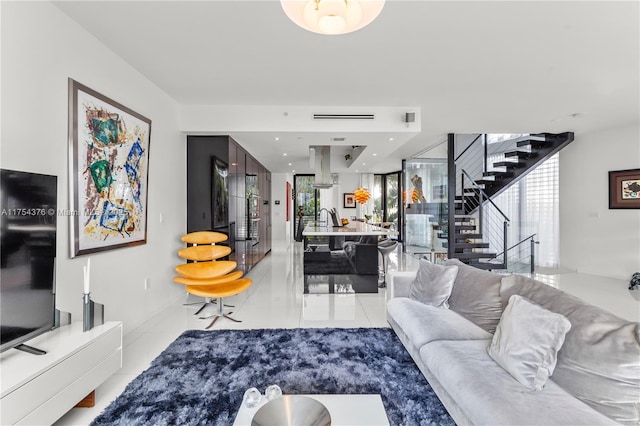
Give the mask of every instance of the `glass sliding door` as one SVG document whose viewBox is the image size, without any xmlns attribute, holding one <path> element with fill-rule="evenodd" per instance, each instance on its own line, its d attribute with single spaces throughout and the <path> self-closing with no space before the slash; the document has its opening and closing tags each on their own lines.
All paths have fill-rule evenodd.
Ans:
<svg viewBox="0 0 640 426">
<path fill-rule="evenodd" d="M 374 175 L 374 189 L 372 195 L 374 207 L 374 223 L 384 222 L 388 223 L 392 223 L 391 228 L 399 232 L 397 239 L 402 241 L 402 207 L 400 203 L 399 193 L 401 195 L 402 175 L 401 171 L 388 174 Z"/>
<path fill-rule="evenodd" d="M 400 220 L 399 213 L 399 191 L 400 173 L 395 173 L 391 174 L 385 175 L 385 195 L 384 222 L 389 222 L 393 223 L 393 228 L 397 230 L 401 228 L 399 221 Z"/>
<path fill-rule="evenodd" d="M 294 190 L 295 196 L 293 217 L 295 218 L 296 228 L 295 233 L 296 237 L 296 241 L 302 241 L 302 231 L 308 222 L 317 220 L 320 209 L 320 191 L 313 187 L 315 180 L 315 175 L 294 175 Z"/>
<path fill-rule="evenodd" d="M 405 190 L 402 196 L 405 208 L 405 249 L 408 253 L 419 254 L 427 254 L 432 252 L 441 253 L 446 252 L 446 228 L 448 220 L 448 176 L 446 159 L 412 159 L 405 162 Z"/>
</svg>

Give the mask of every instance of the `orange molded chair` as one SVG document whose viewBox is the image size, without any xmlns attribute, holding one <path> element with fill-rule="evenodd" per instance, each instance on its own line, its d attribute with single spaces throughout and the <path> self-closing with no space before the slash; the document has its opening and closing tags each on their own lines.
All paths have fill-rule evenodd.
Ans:
<svg viewBox="0 0 640 426">
<path fill-rule="evenodd" d="M 228 247 L 214 244 L 227 240 L 227 236 L 221 233 L 206 231 L 199 231 L 182 236 L 181 241 L 192 245 L 178 251 L 178 256 L 192 262 L 176 266 L 176 272 L 180 275 L 174 278 L 174 282 L 184 285 L 187 292 L 196 296 L 205 297 L 205 302 L 194 315 L 198 315 L 204 308 L 213 303 L 217 303 L 218 307 L 215 314 L 203 318 L 215 317 L 207 328 L 212 327 L 219 317 L 224 317 L 236 322 L 241 322 L 229 316 L 232 312 L 224 314 L 222 299 L 238 294 L 247 289 L 252 283 L 251 279 L 242 278 L 242 271 L 233 271 L 238 264 L 233 261 L 224 261 L 216 260 L 229 255 L 232 250 Z"/>
</svg>

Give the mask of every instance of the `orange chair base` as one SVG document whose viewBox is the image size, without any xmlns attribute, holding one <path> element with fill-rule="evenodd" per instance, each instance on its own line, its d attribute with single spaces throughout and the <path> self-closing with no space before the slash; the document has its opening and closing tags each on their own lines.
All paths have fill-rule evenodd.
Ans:
<svg viewBox="0 0 640 426">
<path fill-rule="evenodd" d="M 202 318 L 207 318 L 214 317 L 211 323 L 205 328 L 210 329 L 221 316 L 236 322 L 242 322 L 231 317 L 232 312 L 226 313 L 223 312 L 223 305 L 222 298 L 232 296 L 238 294 L 250 287 L 252 283 L 252 280 L 248 278 L 243 278 L 222 284 L 207 286 L 196 286 L 186 285 L 186 291 L 194 295 L 207 298 L 217 298 L 217 312 L 211 316 Z"/>
<path fill-rule="evenodd" d="M 198 296 L 208 298 L 221 298 L 233 296 L 242 292 L 252 285 L 252 280 L 249 278 L 242 278 L 237 280 L 221 284 L 207 286 L 199 285 L 187 285 L 185 290 L 189 293 Z"/>
</svg>

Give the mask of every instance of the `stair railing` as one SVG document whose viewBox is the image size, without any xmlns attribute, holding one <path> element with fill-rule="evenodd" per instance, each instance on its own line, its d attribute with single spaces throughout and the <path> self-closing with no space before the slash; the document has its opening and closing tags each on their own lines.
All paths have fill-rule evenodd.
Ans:
<svg viewBox="0 0 640 426">
<path fill-rule="evenodd" d="M 511 220 L 507 216 L 475 181 L 465 169 L 461 169 L 460 180 L 462 182 L 461 205 L 464 213 L 477 210 L 478 218 L 478 230 L 483 236 L 483 240 L 490 243 L 490 247 L 502 247 L 502 252 L 495 258 L 501 262 L 506 270 L 509 260 L 506 255 L 501 259 L 498 258 L 506 252 L 508 244 L 508 230 Z M 472 191 L 474 196 L 468 195 L 468 190 Z M 466 187 L 467 180 L 470 184 L 470 188 Z"/>
<path fill-rule="evenodd" d="M 517 265 L 508 270 L 512 272 L 525 272 L 517 266 L 529 264 L 529 272 L 534 275 L 535 271 L 535 245 L 540 243 L 535 238 L 536 234 L 532 234 L 507 249 L 506 252 L 499 253 L 498 256 L 504 255 L 510 259 L 509 264 L 512 265 Z M 529 254 L 522 255 L 523 248 L 528 241 L 529 243 Z M 510 255 L 507 253 L 514 251 L 516 248 L 518 253 Z"/>
<path fill-rule="evenodd" d="M 456 156 L 454 161 L 458 169 L 464 168 L 469 172 L 473 179 L 481 179 L 487 167 L 487 158 L 486 154 L 487 146 L 486 142 L 487 138 L 487 134 L 477 134 L 473 140 Z M 457 181 L 456 193 L 462 190 L 463 187 L 461 182 Z M 458 138 L 462 136 L 457 135 Z"/>
</svg>

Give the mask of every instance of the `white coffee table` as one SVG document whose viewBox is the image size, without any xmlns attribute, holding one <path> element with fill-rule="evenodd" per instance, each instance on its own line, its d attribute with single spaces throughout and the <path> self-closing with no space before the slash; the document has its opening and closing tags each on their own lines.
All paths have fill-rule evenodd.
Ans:
<svg viewBox="0 0 640 426">
<path fill-rule="evenodd" d="M 389 426 L 389 422 L 380 395 L 366 394 L 346 394 L 342 395 L 304 395 L 315 399 L 325 405 L 331 416 L 332 426 Z M 250 426 L 253 417 L 259 408 L 267 402 L 263 395 L 263 398 L 258 406 L 252 408 L 248 408 L 242 405 L 235 419 L 234 426 Z"/>
</svg>

